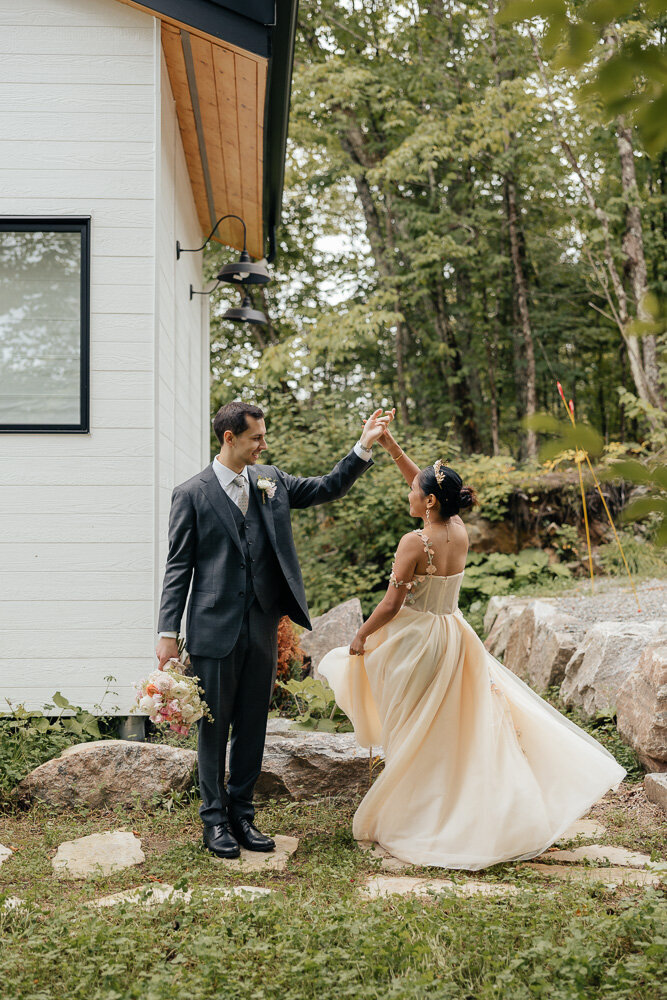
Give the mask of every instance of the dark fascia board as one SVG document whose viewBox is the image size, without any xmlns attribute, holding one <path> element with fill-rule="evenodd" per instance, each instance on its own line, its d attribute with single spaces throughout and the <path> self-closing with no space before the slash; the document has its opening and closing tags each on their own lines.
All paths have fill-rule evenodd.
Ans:
<svg viewBox="0 0 667 1000">
<path fill-rule="evenodd" d="M 227 0 L 223 3 L 216 0 L 140 0 L 141 6 L 146 9 L 165 16 L 265 58 L 269 58 L 271 47 L 271 30 L 275 23 L 275 0 Z"/>
<path fill-rule="evenodd" d="M 267 89 L 265 102 L 263 168 L 263 213 L 265 238 L 268 242 L 268 260 L 274 260 L 276 244 L 276 229 L 280 222 L 285 166 L 285 161 L 298 6 L 297 0 L 166 0 L 141 0 L 141 6 L 268 59 Z"/>
<path fill-rule="evenodd" d="M 272 262 L 276 252 L 276 230 L 280 222 L 284 179 L 286 150 L 298 7 L 298 0 L 276 0 L 276 24 L 271 34 L 271 53 L 268 71 L 264 129 L 264 176 L 263 213 L 265 232 L 269 244 L 267 258 Z"/>
</svg>

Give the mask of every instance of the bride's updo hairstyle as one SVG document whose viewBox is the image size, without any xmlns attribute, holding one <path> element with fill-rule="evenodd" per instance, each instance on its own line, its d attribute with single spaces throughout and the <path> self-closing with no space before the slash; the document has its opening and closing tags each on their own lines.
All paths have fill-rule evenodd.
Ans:
<svg viewBox="0 0 667 1000">
<path fill-rule="evenodd" d="M 441 516 L 445 519 L 456 515 L 462 510 L 471 507 L 479 502 L 474 488 L 462 484 L 461 478 L 453 469 L 438 462 L 436 468 L 433 464 L 421 470 L 418 476 L 418 481 L 420 489 L 425 496 L 433 494 L 437 499 Z"/>
</svg>

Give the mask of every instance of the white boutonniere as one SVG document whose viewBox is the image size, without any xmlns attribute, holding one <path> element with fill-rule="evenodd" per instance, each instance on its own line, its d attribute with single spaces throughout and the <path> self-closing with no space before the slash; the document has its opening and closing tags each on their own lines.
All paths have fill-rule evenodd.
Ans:
<svg viewBox="0 0 667 1000">
<path fill-rule="evenodd" d="M 268 477 L 258 477 L 257 484 L 258 489 L 262 491 L 262 502 L 265 503 L 267 495 L 271 500 L 274 496 L 276 491 L 276 481 Z"/>
</svg>

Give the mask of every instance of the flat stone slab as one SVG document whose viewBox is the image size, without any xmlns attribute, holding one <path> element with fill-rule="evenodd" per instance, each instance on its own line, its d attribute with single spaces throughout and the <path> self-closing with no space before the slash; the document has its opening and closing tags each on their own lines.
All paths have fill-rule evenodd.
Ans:
<svg viewBox="0 0 667 1000">
<path fill-rule="evenodd" d="M 370 857 L 381 859 L 381 868 L 388 871 L 400 872 L 408 870 L 414 867 L 414 865 L 394 857 L 380 845 L 372 841 L 357 841 L 357 847 L 364 852 L 370 854 Z"/>
<path fill-rule="evenodd" d="M 652 773 L 646 775 L 643 782 L 645 791 L 648 799 L 662 808 L 662 809 L 667 814 L 667 773 Z"/>
<path fill-rule="evenodd" d="M 651 872 L 629 868 L 614 867 L 602 868 L 585 868 L 573 865 L 547 864 L 536 862 L 530 862 L 522 865 L 521 867 L 530 869 L 546 877 L 566 881 L 575 881 L 593 884 L 602 883 L 608 887 L 615 887 L 622 884 L 635 884 L 645 886 L 658 886 L 662 880 L 659 875 Z"/>
<path fill-rule="evenodd" d="M 150 884 L 133 889 L 121 891 L 89 902 L 85 905 L 96 908 L 109 907 L 127 903 L 150 907 L 159 905 L 166 902 L 172 903 L 177 902 L 190 903 L 193 895 L 193 890 L 178 890 L 166 883 Z M 201 894 L 204 899 L 239 897 L 249 901 L 271 894 L 273 890 L 254 886 L 236 886 L 234 887 L 202 887 Z"/>
<path fill-rule="evenodd" d="M 594 844 L 576 848 L 572 850 L 561 850 L 549 852 L 548 857 L 558 862 L 603 861 L 626 867 L 659 869 L 663 867 L 667 868 L 667 862 L 652 862 L 649 855 L 618 847 Z"/>
<path fill-rule="evenodd" d="M 581 837 L 588 839 L 602 836 L 606 831 L 606 827 L 598 822 L 591 820 L 577 820 L 563 834 L 557 843 L 563 843 Z"/>
<path fill-rule="evenodd" d="M 241 848 L 240 858 L 232 859 L 219 858 L 210 853 L 211 860 L 224 865 L 232 869 L 243 871 L 283 871 L 290 857 L 296 852 L 299 842 L 298 838 L 280 835 L 276 835 L 274 839 L 276 843 L 276 847 L 274 851 L 266 853 L 251 851 Z"/>
<path fill-rule="evenodd" d="M 145 859 L 140 839 L 130 832 L 122 831 L 111 831 L 92 835 L 61 843 L 52 862 L 53 869 L 63 877 L 71 879 L 81 879 L 109 874 L 142 863 Z"/>
<path fill-rule="evenodd" d="M 13 854 L 13 850 L 10 848 L 0 844 L 0 866 Z"/>
<path fill-rule="evenodd" d="M 405 876 L 379 876 L 369 877 L 361 891 L 369 898 L 381 898 L 392 895 L 428 897 L 429 895 L 450 892 L 458 896 L 465 897 L 478 895 L 487 896 L 505 896 L 516 895 L 521 891 L 517 886 L 497 883 L 488 883 L 472 880 L 462 883 L 457 883 L 447 879 L 428 879 Z"/>
</svg>

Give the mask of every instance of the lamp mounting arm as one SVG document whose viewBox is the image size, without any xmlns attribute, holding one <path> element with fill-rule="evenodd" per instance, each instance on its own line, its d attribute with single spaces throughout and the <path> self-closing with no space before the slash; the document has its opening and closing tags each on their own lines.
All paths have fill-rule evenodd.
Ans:
<svg viewBox="0 0 667 1000">
<path fill-rule="evenodd" d="M 176 242 L 176 256 L 178 261 L 182 252 L 198 252 L 204 249 L 214 234 L 220 223 L 228 219 L 236 219 L 243 225 L 244 239 L 243 252 L 247 254 L 247 231 L 245 221 L 239 216 L 231 213 L 222 216 L 216 223 L 209 235 L 200 248 L 182 248 L 179 241 Z"/>
<path fill-rule="evenodd" d="M 221 282 L 217 281 L 215 285 L 208 291 L 205 290 L 201 291 L 194 290 L 193 284 L 190 284 L 190 301 L 192 301 L 194 295 L 204 295 L 209 296 L 217 289 Z"/>
</svg>

